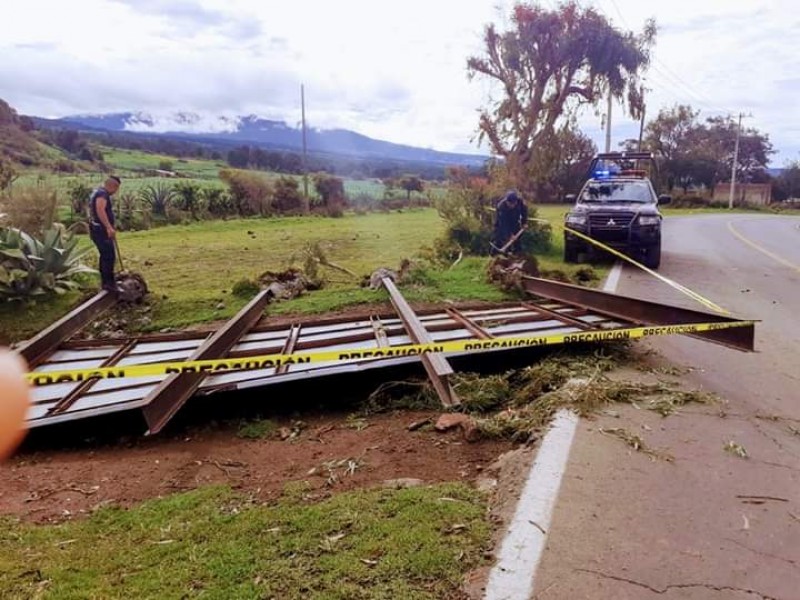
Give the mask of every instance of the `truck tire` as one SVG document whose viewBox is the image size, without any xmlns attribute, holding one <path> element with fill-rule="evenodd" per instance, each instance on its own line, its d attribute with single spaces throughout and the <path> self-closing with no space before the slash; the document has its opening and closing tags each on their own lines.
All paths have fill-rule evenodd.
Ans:
<svg viewBox="0 0 800 600">
<path fill-rule="evenodd" d="M 643 248 L 644 252 L 643 264 L 649 268 L 655 270 L 659 268 L 661 260 L 661 243 L 660 239 L 657 243 Z"/>
<path fill-rule="evenodd" d="M 579 262 L 579 249 L 574 243 L 570 243 L 565 241 L 564 250 L 564 263 L 575 263 Z"/>
</svg>

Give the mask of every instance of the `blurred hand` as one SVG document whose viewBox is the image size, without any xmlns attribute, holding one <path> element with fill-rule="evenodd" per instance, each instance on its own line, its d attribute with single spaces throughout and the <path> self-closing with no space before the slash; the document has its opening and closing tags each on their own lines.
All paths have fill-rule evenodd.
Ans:
<svg viewBox="0 0 800 600">
<path fill-rule="evenodd" d="M 4 349 L 0 349 L 0 460 L 9 456 L 22 440 L 25 434 L 25 417 L 30 405 L 30 386 L 25 379 L 26 367 L 25 362 L 16 354 Z"/>
</svg>

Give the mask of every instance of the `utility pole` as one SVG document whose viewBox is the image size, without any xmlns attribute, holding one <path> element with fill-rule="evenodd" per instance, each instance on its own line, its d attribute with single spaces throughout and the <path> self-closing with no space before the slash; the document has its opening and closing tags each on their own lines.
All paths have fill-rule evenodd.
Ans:
<svg viewBox="0 0 800 600">
<path fill-rule="evenodd" d="M 638 144 L 638 152 L 642 152 L 643 134 L 645 123 L 646 109 L 646 105 L 644 101 L 644 88 L 643 85 L 641 89 L 642 99 L 642 112 L 641 117 L 639 137 Z"/>
<path fill-rule="evenodd" d="M 732 209 L 734 205 L 735 192 L 736 180 L 738 161 L 740 142 L 741 130 L 743 114 L 739 112 L 739 117 L 733 162 L 731 180 L 729 202 L 729 209 Z"/>
<path fill-rule="evenodd" d="M 302 164 L 304 189 L 305 211 L 308 212 L 310 207 L 310 203 L 308 187 L 307 149 L 306 127 L 305 110 L 304 84 L 301 84 L 301 104 L 302 126 L 302 137 L 303 155 Z"/>
<path fill-rule="evenodd" d="M 607 153 L 611 151 L 611 134 L 612 112 L 612 93 L 609 88 L 608 99 L 607 111 L 606 118 L 606 137 L 605 152 Z"/>
</svg>

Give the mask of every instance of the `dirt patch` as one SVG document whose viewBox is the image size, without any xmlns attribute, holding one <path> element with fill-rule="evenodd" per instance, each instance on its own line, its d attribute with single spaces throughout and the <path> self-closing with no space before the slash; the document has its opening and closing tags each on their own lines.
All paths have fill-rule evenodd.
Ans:
<svg viewBox="0 0 800 600">
<path fill-rule="evenodd" d="M 249 493 L 262 502 L 279 497 L 287 485 L 300 486 L 310 498 L 321 499 L 337 491 L 382 484 L 390 479 L 415 478 L 427 482 L 475 481 L 497 457 L 512 448 L 509 442 L 498 441 L 467 443 L 460 432 L 439 433 L 424 427 L 410 432 L 408 425 L 427 418 L 436 419 L 438 412 L 407 412 L 368 416 L 355 422 L 344 415 L 309 417 L 300 427 L 291 419 L 275 419 L 275 429 L 297 431 L 296 435 L 283 441 L 277 434 L 267 439 L 240 439 L 236 426 L 190 430 L 172 438 L 138 439 L 117 445 L 73 450 L 39 450 L 21 454 L 0 467 L 0 513 L 38 522 L 58 521 L 84 515 L 102 506 L 112 504 L 128 506 L 146 499 L 213 484 L 225 484 Z"/>
</svg>

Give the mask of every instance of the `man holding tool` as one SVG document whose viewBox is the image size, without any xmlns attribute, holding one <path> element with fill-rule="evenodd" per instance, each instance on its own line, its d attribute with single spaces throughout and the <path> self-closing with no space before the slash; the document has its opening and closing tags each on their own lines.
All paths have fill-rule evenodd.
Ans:
<svg viewBox="0 0 800 600">
<path fill-rule="evenodd" d="M 101 275 L 102 289 L 114 293 L 118 291 L 115 279 L 114 270 L 116 259 L 116 240 L 115 219 L 112 202 L 112 197 L 119 189 L 121 182 L 120 178 L 116 176 L 109 176 L 102 187 L 95 189 L 90 198 L 89 207 L 90 229 L 90 237 L 97 248 L 100 256 L 99 261 L 99 270 Z"/>
<path fill-rule="evenodd" d="M 496 212 L 494 234 L 492 249 L 492 254 L 502 254 L 509 253 L 516 254 L 521 251 L 521 237 L 527 227 L 528 213 L 526 206 L 515 190 L 509 190 L 496 206 Z"/>
</svg>

